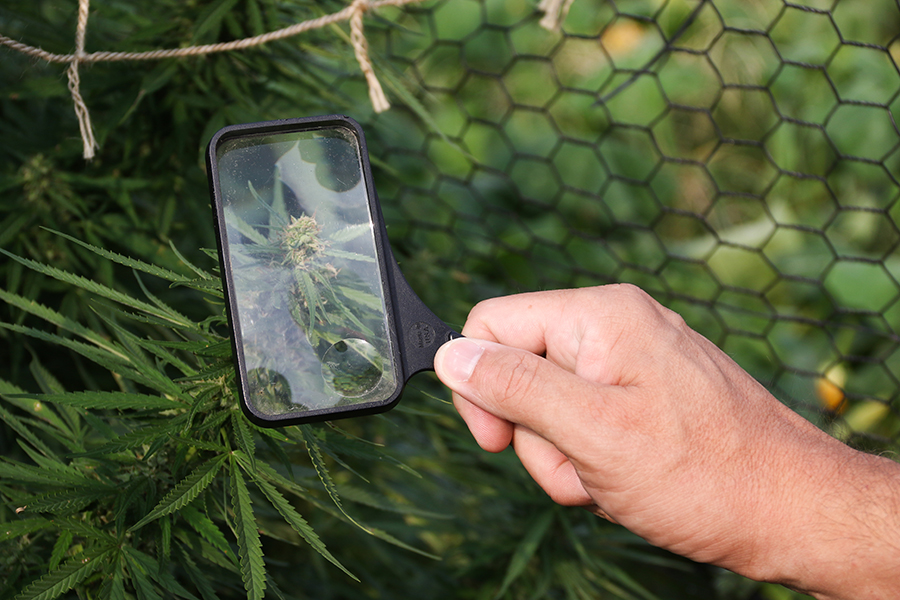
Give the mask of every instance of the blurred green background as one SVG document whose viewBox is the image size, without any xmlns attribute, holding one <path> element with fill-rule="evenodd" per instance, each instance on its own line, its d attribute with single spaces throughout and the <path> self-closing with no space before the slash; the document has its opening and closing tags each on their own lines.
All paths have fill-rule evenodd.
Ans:
<svg viewBox="0 0 900 600">
<path fill-rule="evenodd" d="M 790 406 L 840 439 L 869 450 L 894 453 L 900 441 L 900 204 L 900 136 L 895 117 L 900 106 L 900 8 L 890 0 L 574 0 L 558 31 L 540 26 L 542 15 L 531 0 L 431 0 L 370 13 L 364 20 L 372 61 L 393 108 L 374 114 L 343 23 L 254 49 L 187 59 L 82 65 L 81 86 L 101 147 L 95 160 L 85 162 L 63 67 L 0 49 L 0 248 L 137 296 L 150 292 L 198 323 L 223 314 L 216 294 L 142 275 L 46 229 L 155 266 L 190 274 L 181 257 L 210 272 L 218 267 L 204 250 L 215 246 L 203 154 L 210 136 L 223 125 L 321 114 L 348 113 L 365 128 L 392 247 L 411 285 L 436 314 L 458 327 L 478 300 L 519 291 L 633 282 L 682 315 Z M 272 597 L 309 598 L 789 598 L 791 594 L 659 552 L 621 529 L 577 511 L 555 508 L 509 453 L 486 455 L 473 443 L 432 376 L 416 377 L 399 408 L 388 415 L 340 423 L 346 438 L 324 425 L 309 429 L 320 439 L 330 475 L 348 512 L 422 552 L 401 549 L 367 533 L 341 516 L 312 453 L 255 432 L 259 459 L 292 473 L 309 494 L 294 504 L 359 583 L 328 564 L 257 497 L 254 501 Z M 345 2 L 245 0 L 135 2 L 94 0 L 87 32 L 86 50 L 138 51 L 239 39 L 340 10 Z M 13 303 L 0 307 L 0 320 L 22 327 L 0 329 L 0 375 L 10 417 L 0 424 L 0 451 L 6 460 L 31 464 L 27 441 L 13 423 L 28 423 L 71 468 L 97 468 L 64 452 L 64 444 L 9 397 L 13 391 L 138 390 L 63 345 L 22 334 L 24 325 L 69 336 Z M 0 288 L 45 305 L 103 337 L 124 339 L 85 287 L 51 278 L 6 257 L 0 263 Z M 0 586 L 0 599 L 13 598 L 41 575 L 94 544 L 86 533 L 49 529 L 40 535 L 0 537 L 0 569 L 11 573 Z M 55 53 L 72 52 L 77 2 L 6 0 L 0 8 L 0 34 Z M 240 572 L 224 563 L 209 567 L 211 590 L 194 590 L 166 548 L 165 527 L 179 527 L 175 517 L 139 547 L 195 596 L 248 597 Z M 157 420 L 112 409 L 94 411 L 114 432 L 85 433 L 86 448 Z M 122 572 L 124 598 L 186 597 L 158 574 L 144 587 L 133 565 Z M 60 491 L 0 476 L 0 523 L 15 523 L 17 502 L 29 494 Z M 88 578 L 48 597 L 121 597 L 102 577 Z M 46 511 L 104 529 L 104 500 Z M 174 340 L 178 337 L 160 323 L 144 320 L 124 327 L 142 339 Z M 146 472 L 160 481 L 158 498 L 188 472 L 181 463 Z M 173 536 L 199 564 L 213 555 Z M 235 548 L 227 509 L 215 520 Z"/>
</svg>

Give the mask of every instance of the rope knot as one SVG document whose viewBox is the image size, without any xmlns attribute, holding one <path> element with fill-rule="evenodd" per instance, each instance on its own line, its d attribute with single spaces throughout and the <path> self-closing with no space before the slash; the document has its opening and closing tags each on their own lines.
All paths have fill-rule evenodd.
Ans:
<svg viewBox="0 0 900 600">
<path fill-rule="evenodd" d="M 370 0 L 354 0 L 351 7 L 354 12 L 354 16 L 358 13 L 365 13 L 371 6 Z"/>
</svg>

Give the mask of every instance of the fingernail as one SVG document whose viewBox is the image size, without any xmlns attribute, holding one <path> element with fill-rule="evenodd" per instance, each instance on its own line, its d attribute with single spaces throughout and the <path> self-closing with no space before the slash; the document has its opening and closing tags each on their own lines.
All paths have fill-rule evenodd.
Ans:
<svg viewBox="0 0 900 600">
<path fill-rule="evenodd" d="M 441 350 L 440 355 L 441 371 L 447 376 L 460 383 L 468 381 L 484 351 L 483 347 L 471 340 L 464 338 L 460 338 L 447 343 Z"/>
</svg>

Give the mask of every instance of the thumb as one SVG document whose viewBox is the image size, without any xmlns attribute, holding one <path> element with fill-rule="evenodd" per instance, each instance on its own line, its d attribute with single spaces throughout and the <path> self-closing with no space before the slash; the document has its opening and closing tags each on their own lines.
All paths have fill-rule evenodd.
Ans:
<svg viewBox="0 0 900 600">
<path fill-rule="evenodd" d="M 595 414 L 596 406 L 587 407 L 588 403 L 602 402 L 602 387 L 578 376 L 533 353 L 487 341 L 468 338 L 459 338 L 442 345 L 435 357 L 435 370 L 441 381 L 457 394 L 483 410 L 499 418 L 527 427 L 553 443 L 564 445 L 567 437 L 571 438 L 578 425 L 584 426 L 585 409 Z"/>
</svg>

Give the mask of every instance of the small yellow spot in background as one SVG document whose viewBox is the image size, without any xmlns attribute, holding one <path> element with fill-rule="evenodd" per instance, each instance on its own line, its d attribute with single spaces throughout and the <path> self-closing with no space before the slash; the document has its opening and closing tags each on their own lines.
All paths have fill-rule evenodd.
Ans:
<svg viewBox="0 0 900 600">
<path fill-rule="evenodd" d="M 819 378 L 816 382 L 816 389 L 817 395 L 822 405 L 829 410 L 839 414 L 844 412 L 846 405 L 844 401 L 845 396 L 841 388 L 825 378 Z"/>
<path fill-rule="evenodd" d="M 40 412 L 43 408 L 42 404 L 39 402 L 35 402 L 33 406 L 33 410 L 36 412 Z"/>
<path fill-rule="evenodd" d="M 634 21 L 629 19 L 621 19 L 616 22 L 604 32 L 601 38 L 601 43 L 608 53 L 614 58 L 628 54 L 638 47 L 643 39 L 645 31 L 644 28 Z"/>
<path fill-rule="evenodd" d="M 451 277 L 458 282 L 465 284 L 471 283 L 471 275 L 455 269 L 451 271 Z"/>
<path fill-rule="evenodd" d="M 847 408 L 843 386 L 845 386 L 847 377 L 845 368 L 839 364 L 833 366 L 827 370 L 823 376 L 817 379 L 815 385 L 817 397 L 822 405 L 827 409 L 837 414 L 842 414 Z"/>
</svg>

